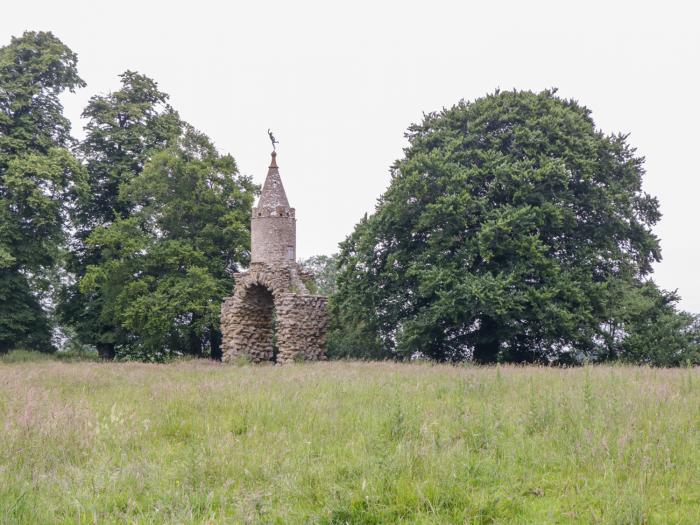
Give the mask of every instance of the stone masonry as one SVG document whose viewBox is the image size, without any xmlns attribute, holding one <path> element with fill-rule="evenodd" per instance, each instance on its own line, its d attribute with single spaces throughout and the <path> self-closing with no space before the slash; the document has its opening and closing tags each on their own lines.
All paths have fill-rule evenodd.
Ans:
<svg viewBox="0 0 700 525">
<path fill-rule="evenodd" d="M 269 361 L 283 363 L 298 360 L 314 360 L 325 359 L 325 347 L 328 318 L 325 297 L 311 294 L 314 284 L 312 275 L 304 271 L 296 262 L 296 225 L 295 210 L 289 206 L 276 163 L 276 153 L 272 152 L 271 162 L 258 204 L 252 211 L 251 230 L 252 241 L 251 264 L 248 271 L 235 274 L 235 288 L 233 294 L 222 303 L 221 318 L 223 361 L 230 362 L 239 357 L 248 358 L 255 362 Z"/>
</svg>

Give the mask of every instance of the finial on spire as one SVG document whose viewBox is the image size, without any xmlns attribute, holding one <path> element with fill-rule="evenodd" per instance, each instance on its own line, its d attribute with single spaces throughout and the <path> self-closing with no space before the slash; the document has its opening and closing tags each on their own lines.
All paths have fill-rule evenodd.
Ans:
<svg viewBox="0 0 700 525">
<path fill-rule="evenodd" d="M 276 151 L 276 145 L 280 143 L 275 139 L 273 132 L 268 128 L 268 134 L 270 139 L 273 146 L 273 151 Z"/>
<path fill-rule="evenodd" d="M 272 154 L 271 152 L 271 162 L 269 167 L 272 168 L 278 168 L 276 161 L 276 151 L 273 150 Z"/>
</svg>

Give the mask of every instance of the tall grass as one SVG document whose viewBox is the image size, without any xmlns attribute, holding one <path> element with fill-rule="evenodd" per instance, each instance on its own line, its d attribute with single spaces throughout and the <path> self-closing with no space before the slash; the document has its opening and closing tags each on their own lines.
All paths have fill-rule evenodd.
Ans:
<svg viewBox="0 0 700 525">
<path fill-rule="evenodd" d="M 44 353 L 27 350 L 19 349 L 4 353 L 0 353 L 0 363 L 23 363 L 47 361 L 79 362 L 90 361 L 98 361 L 99 359 L 96 352 L 84 351 L 60 351 L 52 353 Z"/>
<path fill-rule="evenodd" d="M 364 523 L 625 523 L 700 523 L 700 370 L 605 367 L 562 369 L 507 367 L 485 368 L 346 362 L 289 365 L 282 367 L 227 366 L 195 361 L 165 365 L 44 362 L 0 364 L 0 522 L 13 523 Z"/>
</svg>

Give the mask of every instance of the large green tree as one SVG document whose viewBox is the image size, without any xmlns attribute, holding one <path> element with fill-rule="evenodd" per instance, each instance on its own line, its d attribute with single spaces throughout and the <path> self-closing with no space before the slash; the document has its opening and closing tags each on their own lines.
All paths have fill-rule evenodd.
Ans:
<svg viewBox="0 0 700 525">
<path fill-rule="evenodd" d="M 615 297 L 611 303 L 612 309 L 608 322 L 603 325 L 601 331 L 602 337 L 593 357 L 600 359 L 618 359 L 629 363 L 659 366 L 679 366 L 700 364 L 700 317 L 677 309 L 677 305 L 680 299 L 676 292 L 666 292 L 661 289 L 651 280 L 643 282 L 622 282 L 616 289 Z"/>
<path fill-rule="evenodd" d="M 334 301 L 338 330 L 351 333 L 360 327 L 366 341 L 378 341 L 393 355 L 410 356 L 418 353 L 442 360 L 457 360 L 472 357 L 478 362 L 564 359 L 575 351 L 592 351 L 600 335 L 601 325 L 608 321 L 618 282 L 637 282 L 650 272 L 652 263 L 660 259 L 659 242 L 650 230 L 660 217 L 657 200 L 642 191 L 643 161 L 622 135 L 607 135 L 597 130 L 588 109 L 572 100 L 563 100 L 550 90 L 537 93 L 518 91 L 500 92 L 425 116 L 424 121 L 409 128 L 406 155 L 393 166 L 391 184 L 380 199 L 374 214 L 360 222 L 341 247 L 339 289 Z"/>
<path fill-rule="evenodd" d="M 89 266 L 80 283 L 82 294 L 98 293 L 102 300 L 101 321 L 119 327 L 125 338 L 116 346 L 117 357 L 157 360 L 180 354 L 219 356 L 220 352 L 219 312 L 222 299 L 233 287 L 232 273 L 249 260 L 251 206 L 257 189 L 248 177 L 239 175 L 233 157 L 219 154 L 207 137 L 184 125 L 184 130 L 177 143 L 153 155 L 146 163 L 141 174 L 119 187 L 121 201 L 132 203 L 133 208 L 127 218 L 116 217 L 111 223 L 96 227 L 87 239 L 87 244 L 101 253 L 100 261 Z"/>
<path fill-rule="evenodd" d="M 59 95 L 67 90 L 72 91 L 84 85 L 77 72 L 77 56 L 57 38 L 48 32 L 26 32 L 20 37 L 13 38 L 10 44 L 0 49 L 0 353 L 14 346 L 24 346 L 41 350 L 51 350 L 51 325 L 41 299 L 47 286 L 46 276 L 54 267 L 66 242 L 66 233 L 78 198 L 84 187 L 83 169 L 71 153 L 70 123 L 64 115 Z"/>
<path fill-rule="evenodd" d="M 160 90 L 156 82 L 144 75 L 131 71 L 120 74 L 121 88 L 109 94 L 92 96 L 82 115 L 87 121 L 85 128 L 86 135 L 78 150 L 86 165 L 88 176 L 89 192 L 79 208 L 79 220 L 67 268 L 76 279 L 64 288 L 59 312 L 63 322 L 72 327 L 83 344 L 94 345 L 103 358 L 114 358 L 116 346 L 126 342 L 128 336 L 112 316 L 104 314 L 111 308 L 98 288 L 82 292 L 79 285 L 89 266 L 104 263 L 101 247 L 85 242 L 96 228 L 108 226 L 116 220 L 129 218 L 136 204 L 129 196 L 119 191 L 121 186 L 129 183 L 140 175 L 148 158 L 178 141 L 183 125 L 178 115 L 168 103 L 168 95 Z"/>
</svg>

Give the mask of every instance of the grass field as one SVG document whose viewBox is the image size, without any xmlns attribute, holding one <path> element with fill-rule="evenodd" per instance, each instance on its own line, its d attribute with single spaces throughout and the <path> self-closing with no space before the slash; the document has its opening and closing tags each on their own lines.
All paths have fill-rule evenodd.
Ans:
<svg viewBox="0 0 700 525">
<path fill-rule="evenodd" d="M 700 369 L 666 370 L 628 367 L 542 368 L 484 368 L 352 362 L 237 367 L 194 361 L 162 365 L 43 361 L 0 364 L 0 520 L 4 523 L 334 523 L 611 523 L 615 524 L 700 523 Z"/>
</svg>

